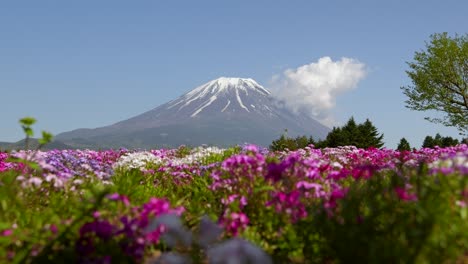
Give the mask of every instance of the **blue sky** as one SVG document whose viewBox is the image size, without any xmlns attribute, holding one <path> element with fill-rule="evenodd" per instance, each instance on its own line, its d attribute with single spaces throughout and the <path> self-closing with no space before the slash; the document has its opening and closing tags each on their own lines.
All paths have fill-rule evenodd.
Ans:
<svg viewBox="0 0 468 264">
<path fill-rule="evenodd" d="M 273 76 L 282 75 L 284 71 L 315 63 L 321 58 L 327 56 L 337 62 L 343 57 L 350 58 L 366 65 L 366 76 L 357 83 L 356 87 L 336 97 L 336 106 L 328 112 L 338 122 L 345 123 L 351 115 L 360 123 L 368 117 L 383 134 L 387 147 L 395 147 L 401 137 L 406 137 L 413 146 L 419 147 L 424 137 L 438 133 L 459 137 L 456 130 L 427 122 L 423 118 L 425 114 L 406 109 L 400 87 L 409 84 L 406 61 L 411 61 L 415 51 L 423 49 L 431 34 L 442 32 L 466 34 L 468 22 L 468 1 L 357 1 L 116 1 L 52 1 L 1 1 L 0 7 L 0 141 L 16 141 L 23 137 L 17 120 L 23 116 L 33 116 L 39 121 L 35 127 L 37 131 L 44 129 L 56 134 L 78 128 L 92 128 L 110 124 L 144 112 L 177 97 L 201 84 L 221 76 L 251 78 L 268 88 L 272 83 Z"/>
</svg>

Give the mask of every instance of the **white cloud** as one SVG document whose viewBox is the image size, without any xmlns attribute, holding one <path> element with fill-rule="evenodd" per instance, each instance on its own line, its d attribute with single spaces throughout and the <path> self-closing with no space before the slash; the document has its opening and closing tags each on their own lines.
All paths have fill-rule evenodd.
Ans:
<svg viewBox="0 0 468 264">
<path fill-rule="evenodd" d="M 272 77 L 272 83 L 273 91 L 277 98 L 284 102 L 286 107 L 296 112 L 299 111 L 306 113 L 326 125 L 331 126 L 336 124 L 330 111 L 335 107 L 337 97 L 342 94 L 355 88 L 359 82 L 366 76 L 366 65 L 354 59 L 344 57 L 337 61 L 333 61 L 330 57 L 322 57 L 318 61 L 292 69 L 285 70 L 282 75 L 276 75 Z"/>
</svg>

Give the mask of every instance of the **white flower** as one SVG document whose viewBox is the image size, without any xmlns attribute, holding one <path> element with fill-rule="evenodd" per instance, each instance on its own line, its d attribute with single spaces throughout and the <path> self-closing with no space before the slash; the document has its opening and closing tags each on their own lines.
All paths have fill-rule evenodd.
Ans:
<svg viewBox="0 0 468 264">
<path fill-rule="evenodd" d="M 150 152 L 136 152 L 134 153 L 129 153 L 122 156 L 114 163 L 113 168 L 115 169 L 119 168 L 134 169 L 143 169 L 149 164 L 160 164 L 165 162 L 162 158 L 156 156 Z"/>
<path fill-rule="evenodd" d="M 217 147 L 197 147 L 192 150 L 189 155 L 186 156 L 182 158 L 176 159 L 171 160 L 171 164 L 173 165 L 190 164 L 202 161 L 204 157 L 205 158 L 213 154 L 223 154 L 225 150 Z"/>
</svg>

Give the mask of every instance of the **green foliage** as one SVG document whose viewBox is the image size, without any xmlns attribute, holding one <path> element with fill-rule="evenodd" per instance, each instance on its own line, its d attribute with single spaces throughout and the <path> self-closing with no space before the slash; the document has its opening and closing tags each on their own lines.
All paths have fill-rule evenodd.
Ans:
<svg viewBox="0 0 468 264">
<path fill-rule="evenodd" d="M 435 146 L 444 147 L 456 146 L 459 142 L 458 140 L 451 137 L 443 137 L 438 133 L 437 133 L 434 138 L 431 136 L 426 136 L 423 142 L 422 148 L 434 148 Z"/>
<path fill-rule="evenodd" d="M 446 114 L 441 118 L 435 118 L 425 117 L 429 121 L 455 127 L 463 134 L 468 133 L 468 33 L 462 36 L 456 35 L 452 38 L 446 33 L 431 35 L 429 43 L 426 43 L 426 50 L 415 53 L 413 62 L 408 62 L 410 70 L 406 71 L 412 82 L 412 85 L 401 87 L 404 93 L 408 98 L 406 105 L 409 109 L 420 111 L 434 110 Z"/>
<path fill-rule="evenodd" d="M 363 124 L 357 124 L 352 116 L 343 127 L 334 127 L 324 140 L 316 142 L 313 137 L 299 136 L 295 138 L 289 137 L 287 135 L 287 129 L 285 132 L 279 139 L 273 141 L 269 147 L 273 151 L 279 151 L 287 149 L 290 150 L 296 150 L 312 144 L 317 148 L 345 146 L 355 146 L 359 148 L 367 148 L 371 147 L 380 148 L 384 145 L 383 140 L 383 134 L 379 134 L 377 129 L 368 118 Z"/>
<path fill-rule="evenodd" d="M 285 150 L 287 149 L 292 151 L 297 149 L 304 148 L 311 144 L 315 144 L 315 140 L 311 137 L 307 138 L 306 136 L 297 136 L 296 138 L 292 138 L 287 136 L 287 130 L 285 130 L 285 133 L 281 135 L 279 139 L 273 141 L 269 147 L 270 150 L 275 151 L 280 151 Z"/>
<path fill-rule="evenodd" d="M 176 157 L 181 158 L 185 157 L 185 156 L 189 155 L 192 149 L 193 148 L 183 145 L 182 145 L 177 149 L 176 156 Z"/>
<path fill-rule="evenodd" d="M 31 126 L 36 123 L 36 119 L 32 117 L 25 117 L 21 119 L 20 118 L 19 122 L 26 136 L 25 141 L 25 149 L 29 149 L 29 144 L 30 138 L 34 136 L 34 131 Z M 42 131 L 42 137 L 38 139 L 38 143 L 39 143 L 38 149 L 51 142 L 54 136 L 50 133 L 45 131 Z"/>
<path fill-rule="evenodd" d="M 15 229 L 10 237 L 0 237 L 0 262 L 6 261 L 7 252 L 11 251 L 16 253 L 10 263 L 25 263 L 25 259 L 39 249 L 43 250 L 37 259 L 38 263 L 51 263 L 46 257 L 54 249 L 72 246 L 70 239 L 74 239 L 80 225 L 90 217 L 91 213 L 97 210 L 101 205 L 102 200 L 109 191 L 101 183 L 88 181 L 83 183 L 83 192 L 74 192 L 69 189 L 73 186 L 68 186 L 60 190 L 56 189 L 52 184 L 43 184 L 39 187 L 25 188 L 21 185 L 18 172 L 9 171 L 0 173 L 0 230 L 11 228 L 13 222 Z"/>
<path fill-rule="evenodd" d="M 397 150 L 400 151 L 411 151 L 411 147 L 409 143 L 405 138 L 401 138 L 401 139 L 397 147 Z"/>
<path fill-rule="evenodd" d="M 313 263 L 322 263 L 327 260 L 340 263 L 443 263 L 448 259 L 453 259 L 466 254 L 466 246 L 468 242 L 468 236 L 462 234 L 468 232 L 468 222 L 466 218 L 466 207 L 455 207 L 450 205 L 462 186 L 466 186 L 466 179 L 448 177 L 439 174 L 435 178 L 422 174 L 412 174 L 408 181 L 393 173 L 383 174 L 379 176 L 374 175 L 371 179 L 353 182 L 345 198 L 340 201 L 338 207 L 339 215 L 330 215 L 324 207 L 320 215 L 313 219 L 308 219 L 301 226 L 300 234 L 317 234 L 316 243 L 322 244 L 305 244 L 309 247 L 305 252 L 311 252 L 307 259 L 314 259 Z M 403 200 L 398 197 L 395 190 L 410 183 L 417 201 Z M 317 253 L 316 247 L 320 249 Z"/>
<path fill-rule="evenodd" d="M 36 119 L 32 117 L 25 117 L 19 120 L 20 124 L 23 126 L 23 130 L 25 127 L 29 127 L 36 123 Z M 30 134 L 30 136 L 33 136 L 33 134 Z"/>
<path fill-rule="evenodd" d="M 42 136 L 38 141 L 40 145 L 41 146 L 45 145 L 51 142 L 53 137 L 54 136 L 50 133 L 45 131 L 42 131 Z"/>
</svg>

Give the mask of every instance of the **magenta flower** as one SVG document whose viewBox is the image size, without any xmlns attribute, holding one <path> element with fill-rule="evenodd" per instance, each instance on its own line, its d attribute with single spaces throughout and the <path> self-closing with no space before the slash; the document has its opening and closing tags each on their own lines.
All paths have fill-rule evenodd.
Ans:
<svg viewBox="0 0 468 264">
<path fill-rule="evenodd" d="M 249 152 L 255 152 L 253 153 L 259 152 L 259 147 L 255 145 L 251 144 L 249 145 L 247 145 L 243 147 L 243 151 L 247 152 L 251 151 Z"/>
<path fill-rule="evenodd" d="M 241 196 L 237 194 L 232 194 L 227 197 L 229 198 L 223 198 L 221 199 L 221 203 L 226 206 L 231 204 L 238 199 L 239 199 L 239 201 L 240 209 L 241 209 L 247 205 L 247 199 L 245 196 Z"/>
<path fill-rule="evenodd" d="M 274 205 L 277 213 L 284 213 L 289 216 L 293 223 L 299 220 L 307 217 L 307 212 L 304 205 L 300 200 L 302 194 L 297 190 L 293 191 L 289 193 L 280 192 L 273 193 L 273 199 L 267 202 L 265 206 L 270 206 Z"/>
<path fill-rule="evenodd" d="M 328 200 L 324 202 L 324 207 L 330 211 L 327 211 L 331 214 L 332 211 L 329 210 L 332 209 L 336 208 L 337 204 L 337 201 L 344 198 L 346 195 L 348 191 L 348 189 L 347 188 L 343 188 L 337 187 L 331 192 Z"/>
<path fill-rule="evenodd" d="M 406 188 L 400 187 L 395 187 L 394 191 L 401 200 L 408 201 L 417 201 L 417 196 L 416 194 L 412 194 L 408 193 Z"/>
<path fill-rule="evenodd" d="M 312 189 L 314 189 L 317 193 L 322 189 L 322 185 L 315 183 L 311 183 L 304 181 L 298 181 L 300 182 L 296 183 L 296 188 L 301 189 L 299 188 L 303 188 L 307 190 Z"/>
<path fill-rule="evenodd" d="M 55 224 L 51 224 L 49 229 L 53 234 L 57 234 L 58 230 L 57 226 Z"/>
<path fill-rule="evenodd" d="M 13 234 L 13 230 L 11 229 L 6 229 L 0 232 L 0 236 L 9 236 Z"/>
<path fill-rule="evenodd" d="M 230 213 L 226 212 L 224 217 L 222 218 L 220 222 L 225 228 L 226 232 L 234 236 L 237 236 L 241 230 L 245 229 L 249 223 L 249 220 L 247 216 L 243 213 L 238 213 L 234 212 L 229 214 Z"/>
<path fill-rule="evenodd" d="M 379 167 L 374 165 L 362 165 L 354 168 L 351 173 L 352 173 L 353 178 L 358 179 L 363 179 L 367 180 L 368 179 L 379 169 Z"/>
<path fill-rule="evenodd" d="M 110 200 L 115 201 L 121 201 L 124 205 L 129 206 L 130 204 L 128 197 L 124 195 L 121 195 L 117 193 L 112 193 L 114 194 L 110 194 L 106 197 Z"/>
</svg>

